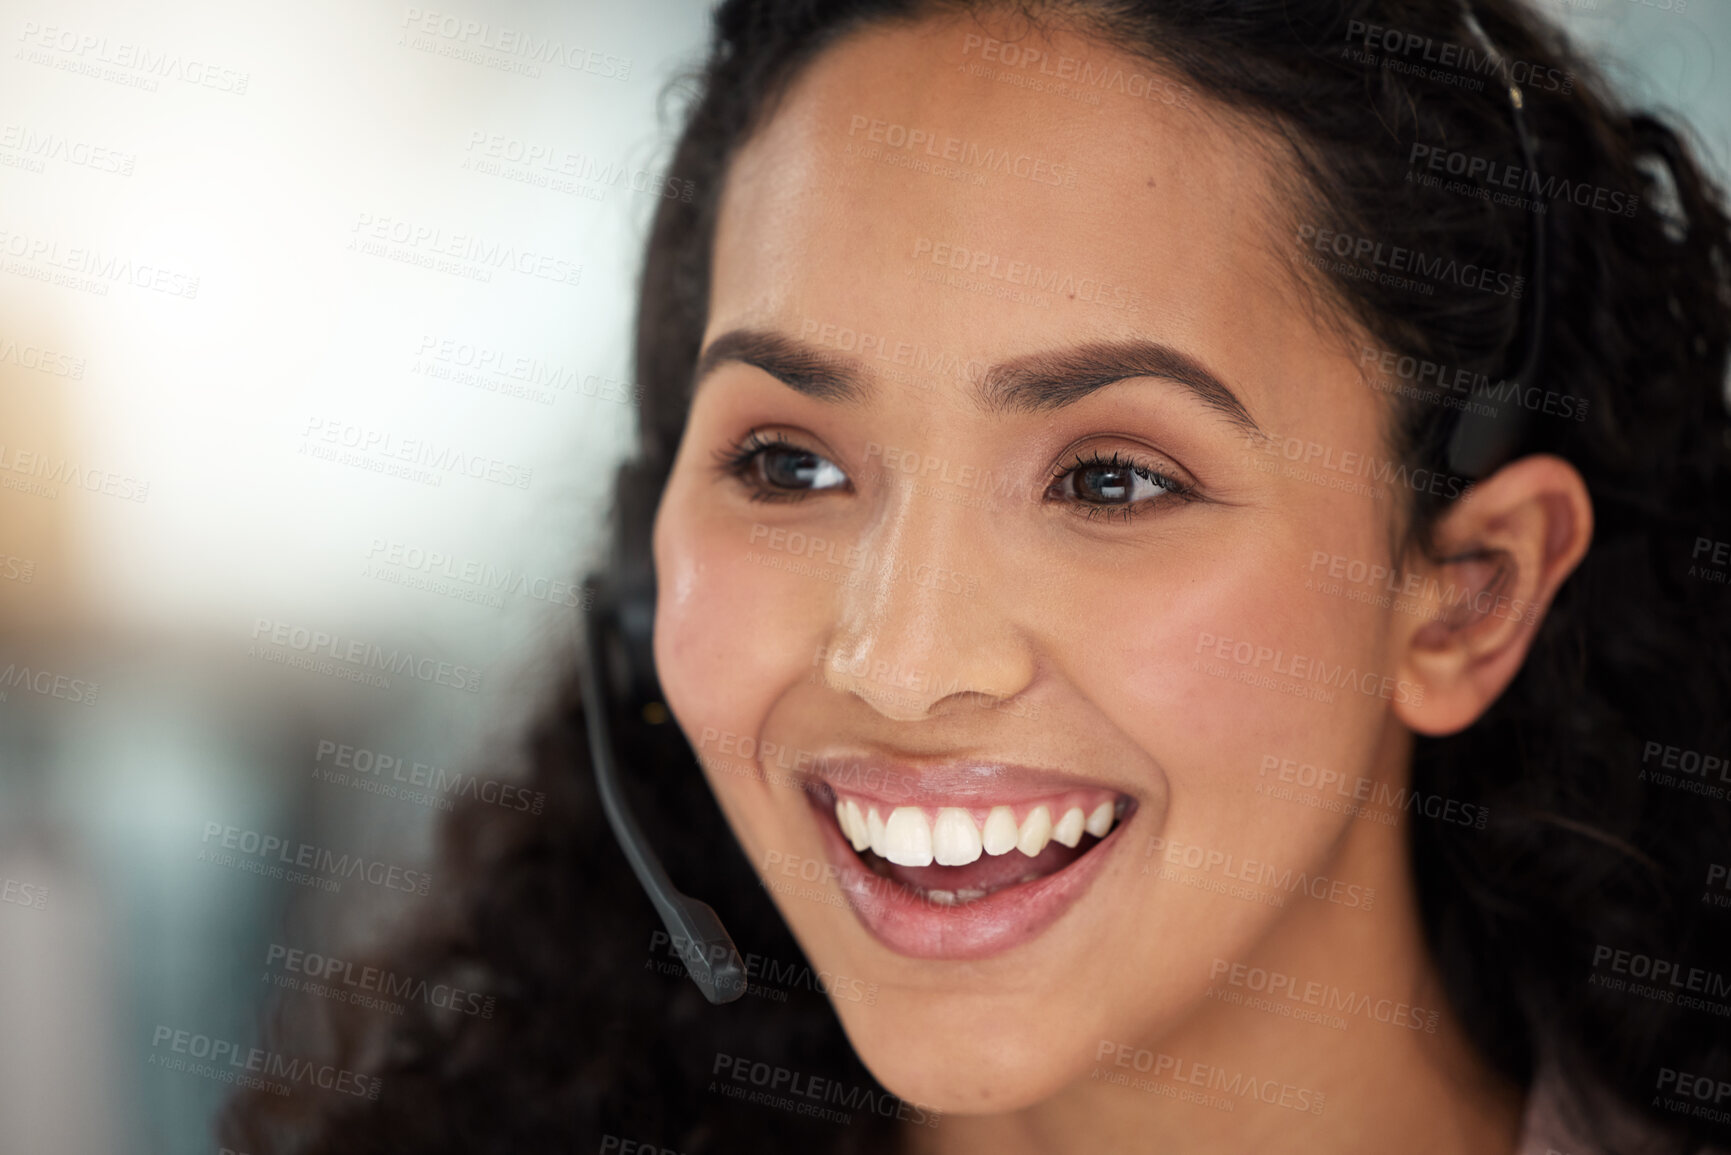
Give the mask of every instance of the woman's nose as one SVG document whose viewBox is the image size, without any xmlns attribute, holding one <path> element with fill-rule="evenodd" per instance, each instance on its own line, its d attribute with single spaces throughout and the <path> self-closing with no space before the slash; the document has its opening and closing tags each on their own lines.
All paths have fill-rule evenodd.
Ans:
<svg viewBox="0 0 1731 1155">
<path fill-rule="evenodd" d="M 867 560 L 852 581 L 837 592 L 836 616 L 822 650 L 822 683 L 839 692 L 854 694 L 894 721 L 918 721 L 972 699 L 990 707 L 1024 692 L 1034 678 L 1035 660 L 1032 645 L 1018 625 L 1015 601 L 1021 584 L 998 570 L 999 552 L 994 546 L 990 512 L 905 487 L 890 495 L 883 514 L 868 531 Z"/>
</svg>

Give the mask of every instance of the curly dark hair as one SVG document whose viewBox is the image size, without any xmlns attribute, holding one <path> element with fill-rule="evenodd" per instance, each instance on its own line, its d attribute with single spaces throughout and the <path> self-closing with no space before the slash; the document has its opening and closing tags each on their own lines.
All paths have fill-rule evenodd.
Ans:
<svg viewBox="0 0 1731 1155">
<path fill-rule="evenodd" d="M 1453 1007 L 1488 1066 L 1522 1087 L 1547 1063 L 1563 1073 L 1575 1116 L 1613 1148 L 1601 1111 L 1630 1113 L 1677 1152 L 1727 1140 L 1731 1127 L 1656 1106 L 1654 1077 L 1661 1067 L 1731 1080 L 1731 1023 L 1696 1006 L 1639 997 L 1592 982 L 1608 952 L 1625 951 L 1731 982 L 1731 914 L 1700 901 L 1709 864 L 1731 860 L 1731 801 L 1649 781 L 1654 747 L 1731 752 L 1731 623 L 1726 589 L 1689 572 L 1697 541 L 1731 538 L 1714 527 L 1731 503 L 1731 425 L 1725 393 L 1731 305 L 1723 198 L 1672 127 L 1619 104 L 1591 65 L 1517 0 L 1379 0 L 1093 0 L 1016 4 L 934 0 L 725 0 L 670 171 L 697 191 L 692 203 L 662 202 L 650 236 L 638 303 L 636 374 L 643 390 L 638 454 L 618 473 L 609 581 L 640 584 L 652 574 L 648 532 L 684 426 L 704 323 L 718 202 L 730 160 L 805 63 L 858 26 L 979 8 L 1067 24 L 1145 59 L 1222 110 L 1268 127 L 1290 150 L 1296 236 L 1310 226 L 1489 269 L 1520 270 L 1539 227 L 1550 243 L 1543 290 L 1544 388 L 1586 404 L 1585 420 L 1529 419 L 1520 451 L 1558 454 L 1582 473 L 1594 502 L 1596 540 L 1549 609 L 1521 672 L 1484 717 L 1459 734 L 1417 740 L 1413 787 L 1486 806 L 1488 828 L 1409 824 L 1422 923 Z M 376 1102 L 317 1091 L 237 1094 L 220 1123 L 225 1144 L 248 1153 L 529 1152 L 593 1148 L 611 1134 L 685 1152 L 891 1150 L 898 1140 L 890 1101 L 852 1053 L 819 982 L 712 1008 L 678 971 L 598 809 L 575 673 L 558 686 L 528 744 L 530 786 L 548 799 L 539 816 L 470 804 L 442 829 L 442 873 L 462 887 L 379 960 L 392 971 L 492 992 L 497 1013 L 484 1018 L 414 1004 L 399 1018 L 279 994 L 268 1036 L 283 1054 L 320 1054 L 383 1079 Z M 794 974 L 804 958 L 733 838 L 678 728 L 632 701 L 613 725 L 641 817 L 678 883 L 719 906 L 740 946 Z M 1300 271 L 1331 306 L 1398 359 L 1496 374 L 1509 360 L 1528 310 L 1525 294 L 1399 291 L 1336 268 Z M 1400 65 L 1403 44 L 1474 44 L 1473 17 L 1506 58 L 1526 65 L 1522 94 L 1542 173 L 1590 189 L 1622 190 L 1621 212 L 1554 191 L 1541 213 L 1411 179 L 1415 143 L 1518 166 L 1523 160 L 1504 83 L 1452 84 Z M 864 1090 L 850 1126 L 749 1106 L 705 1090 L 719 1054 L 813 1072 Z M 1459 409 L 1421 372 L 1388 401 L 1390 451 L 1407 466 L 1447 472 L 1446 446 Z M 1426 552 L 1447 496 L 1408 494 L 1396 532 Z"/>
</svg>

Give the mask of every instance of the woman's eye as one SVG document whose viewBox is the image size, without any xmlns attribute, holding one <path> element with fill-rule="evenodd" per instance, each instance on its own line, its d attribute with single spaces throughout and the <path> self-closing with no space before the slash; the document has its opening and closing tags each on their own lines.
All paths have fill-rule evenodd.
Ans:
<svg viewBox="0 0 1731 1155">
<path fill-rule="evenodd" d="M 1109 460 L 1091 459 L 1074 463 L 1056 478 L 1053 487 L 1055 496 L 1084 506 L 1087 513 L 1121 513 L 1127 516 L 1153 500 L 1179 496 L 1186 492 L 1186 486 L 1154 469 L 1119 459 L 1115 456 Z"/>
<path fill-rule="evenodd" d="M 817 454 L 789 446 L 770 446 L 758 451 L 757 466 L 760 476 L 769 484 L 778 488 L 797 490 L 814 490 L 836 488 L 846 484 L 846 477 L 837 466 Z"/>
<path fill-rule="evenodd" d="M 715 462 L 720 474 L 731 477 L 746 487 L 752 501 L 797 500 L 813 492 L 848 489 L 850 485 L 847 475 L 830 460 L 779 435 L 753 430 L 741 443 L 716 451 Z"/>
<path fill-rule="evenodd" d="M 747 445 L 734 461 L 733 470 L 755 489 L 768 494 L 783 493 L 790 496 L 805 492 L 841 488 L 847 486 L 847 477 L 835 464 L 818 454 L 786 442 L 761 442 Z"/>
</svg>

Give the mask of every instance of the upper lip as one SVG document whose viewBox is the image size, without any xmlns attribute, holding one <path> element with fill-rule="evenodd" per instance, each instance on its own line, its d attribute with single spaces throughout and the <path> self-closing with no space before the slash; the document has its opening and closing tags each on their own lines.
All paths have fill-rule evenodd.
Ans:
<svg viewBox="0 0 1731 1155">
<path fill-rule="evenodd" d="M 1095 789 L 1124 793 L 1117 785 L 1062 770 L 1027 765 L 990 758 L 949 759 L 911 758 L 847 751 L 828 751 L 819 756 L 811 768 L 800 770 L 801 777 L 823 783 L 836 792 L 893 807 L 898 806 L 937 807 L 983 803 L 1012 805 L 1044 798 L 1070 790 Z"/>
</svg>

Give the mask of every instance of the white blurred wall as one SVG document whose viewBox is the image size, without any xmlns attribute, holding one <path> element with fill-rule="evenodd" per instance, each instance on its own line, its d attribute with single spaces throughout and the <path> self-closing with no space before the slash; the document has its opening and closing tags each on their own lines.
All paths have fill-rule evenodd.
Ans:
<svg viewBox="0 0 1731 1155">
<path fill-rule="evenodd" d="M 160 1025 L 251 1043 L 261 947 L 287 920 L 298 948 L 334 943 L 338 899 L 206 862 L 209 823 L 355 849 L 410 869 L 425 864 L 435 807 L 317 781 L 321 743 L 350 745 L 445 768 L 506 761 L 511 732 L 570 643 L 575 582 L 596 542 L 608 484 L 633 430 L 628 340 L 641 238 L 661 196 L 670 137 L 657 100 L 671 77 L 700 59 L 707 13 L 697 0 L 410 4 L 324 0 L 291 5 L 174 0 L 150 4 L 11 0 L 0 3 L 0 667 L 49 677 L 0 699 L 0 943 L 0 1152 L 213 1152 L 208 1120 L 226 1085 L 154 1065 Z M 319 634 L 458 669 L 478 692 L 395 674 L 386 688 L 276 662 Z"/>
</svg>

